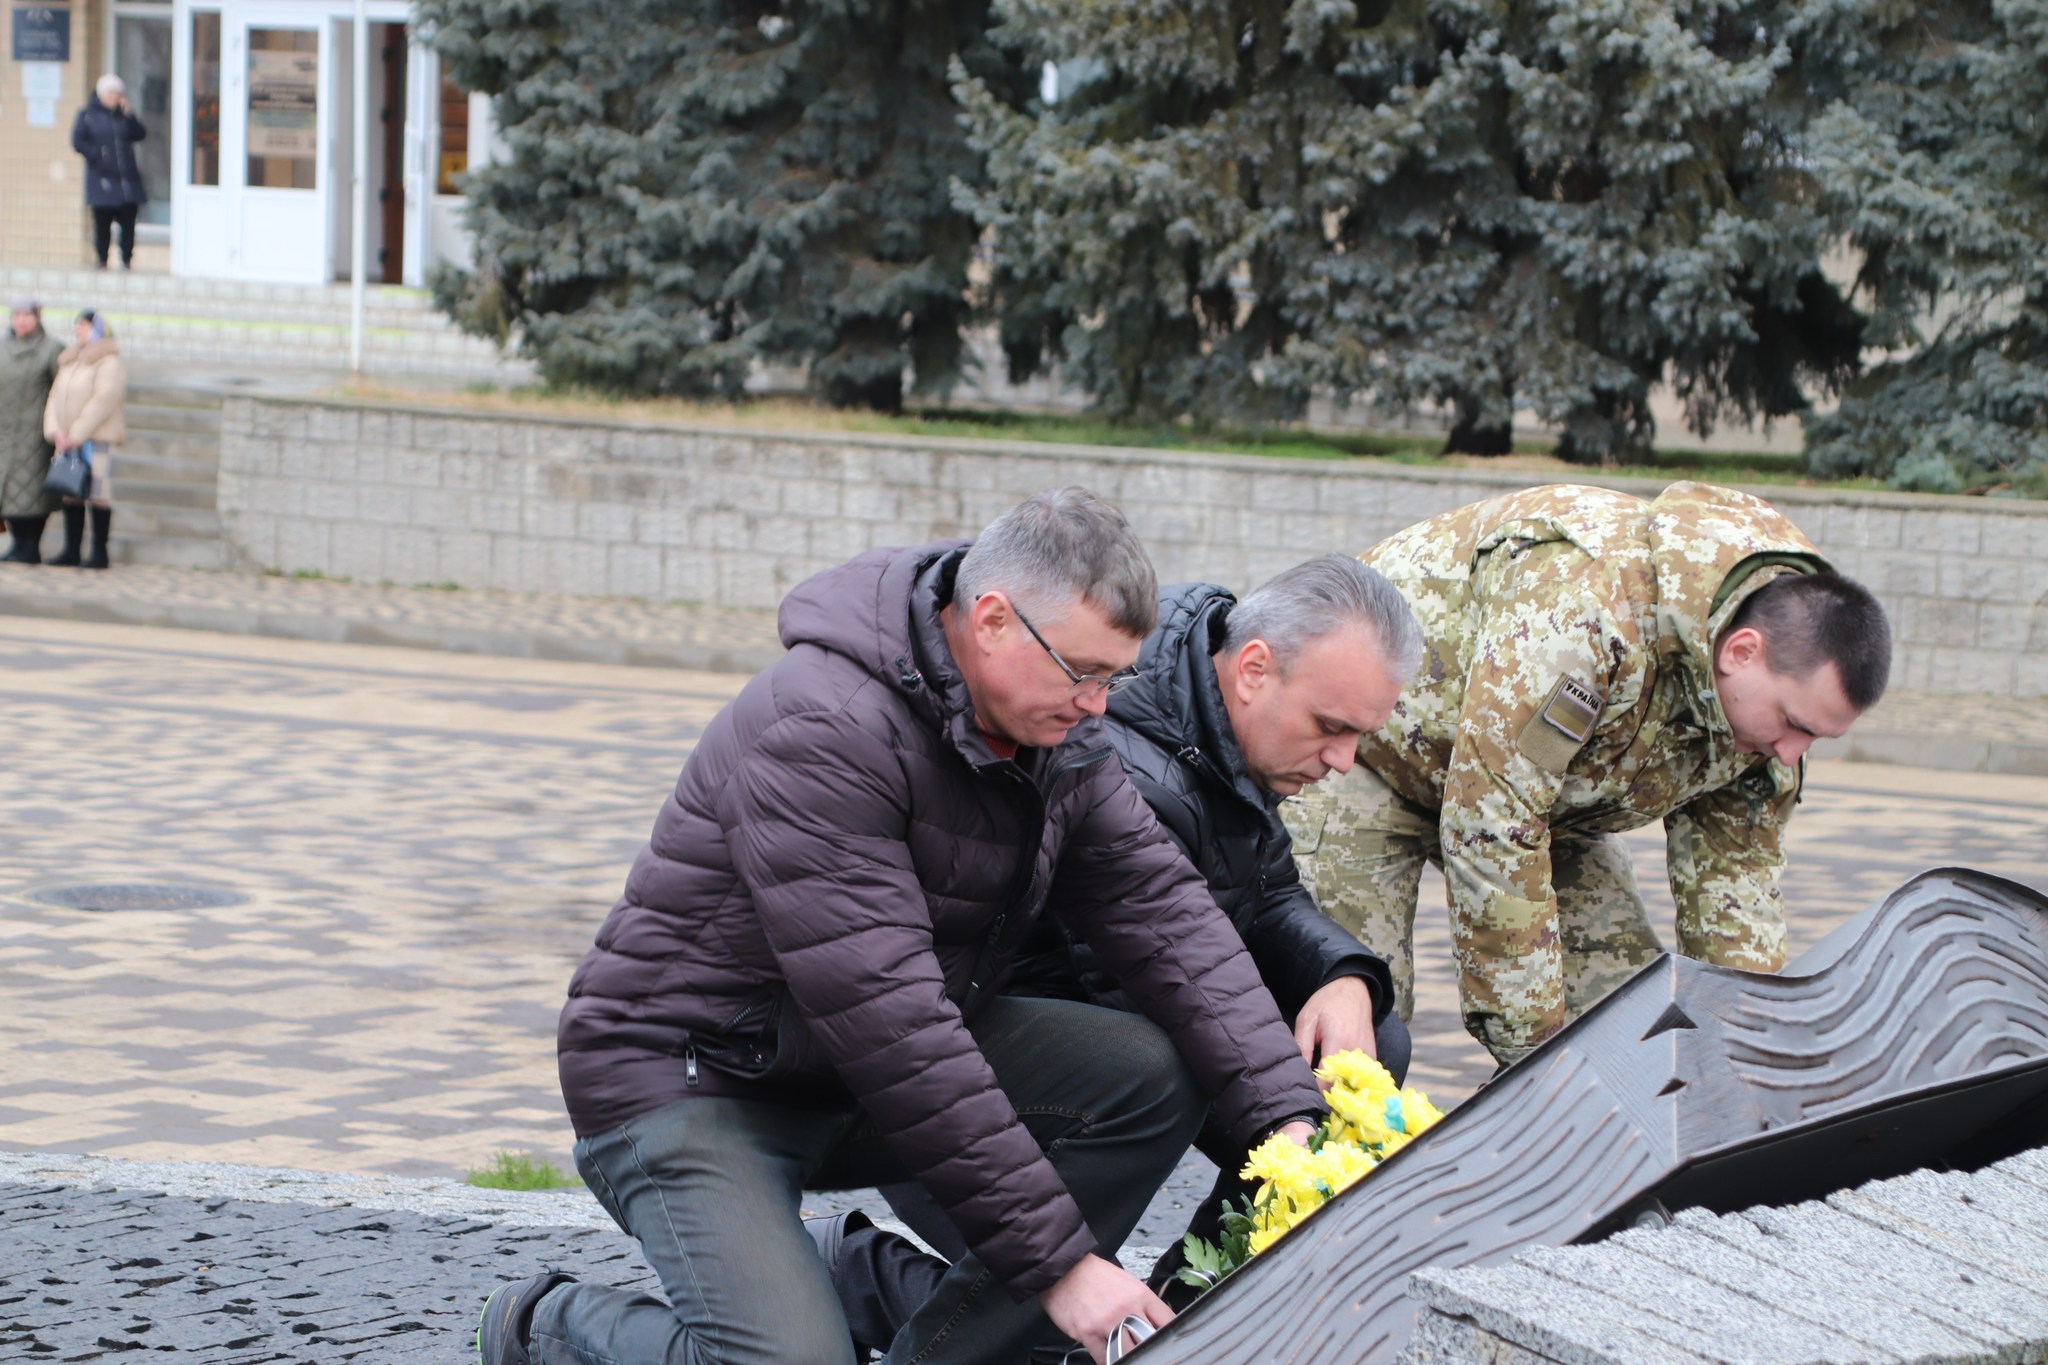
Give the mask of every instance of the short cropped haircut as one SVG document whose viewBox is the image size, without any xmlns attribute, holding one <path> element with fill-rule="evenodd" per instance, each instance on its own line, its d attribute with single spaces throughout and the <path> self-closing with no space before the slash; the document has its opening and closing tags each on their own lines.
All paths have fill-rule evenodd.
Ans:
<svg viewBox="0 0 2048 1365">
<path fill-rule="evenodd" d="M 1273 652 L 1276 666 L 1284 677 L 1304 646 L 1347 627 L 1363 628 L 1374 643 L 1384 668 L 1403 685 L 1413 678 L 1421 663 L 1422 637 L 1419 621 L 1397 588 L 1377 570 L 1350 556 L 1331 552 L 1279 573 L 1241 600 L 1228 614 L 1223 649 L 1232 655 L 1253 639 L 1264 640 Z"/>
<path fill-rule="evenodd" d="M 1888 684 L 1892 650 L 1891 629 L 1883 607 L 1867 588 L 1837 573 L 1784 574 L 1758 588 L 1737 609 L 1726 630 L 1754 627 L 1764 639 L 1764 661 L 1774 675 L 1804 677 L 1828 662 L 1836 666 L 1846 699 L 1861 712 L 1880 700 Z"/>
<path fill-rule="evenodd" d="M 963 612 L 988 591 L 1001 591 L 1040 625 L 1063 619 L 1076 598 L 1100 612 L 1114 629 L 1133 638 L 1144 638 L 1156 627 L 1159 613 L 1157 578 L 1148 554 L 1120 510 L 1083 488 L 1071 486 L 1030 497 L 993 521 L 974 542 L 957 570 L 953 602 Z"/>
</svg>

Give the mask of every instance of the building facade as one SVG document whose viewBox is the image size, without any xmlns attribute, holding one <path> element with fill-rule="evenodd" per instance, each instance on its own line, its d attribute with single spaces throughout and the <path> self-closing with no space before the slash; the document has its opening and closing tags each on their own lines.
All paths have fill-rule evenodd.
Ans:
<svg viewBox="0 0 2048 1365">
<path fill-rule="evenodd" d="M 349 279 L 353 243 L 354 99 L 366 87 L 371 111 L 367 152 L 366 273 L 369 283 L 420 285 L 439 260 L 467 261 L 470 246 L 460 221 L 462 175 L 491 145 L 488 101 L 449 83 L 410 17 L 407 0 L 369 0 L 369 69 L 360 83 L 354 69 L 353 0 L 83 0 L 44 6 L 8 0 L 9 59 L 0 70 L 0 264 L 74 266 L 91 264 L 91 218 L 83 203 L 83 165 L 70 144 L 71 125 L 105 71 L 119 75 L 148 134 L 137 150 L 149 199 L 138 218 L 143 254 L 183 276 L 317 285 Z"/>
</svg>

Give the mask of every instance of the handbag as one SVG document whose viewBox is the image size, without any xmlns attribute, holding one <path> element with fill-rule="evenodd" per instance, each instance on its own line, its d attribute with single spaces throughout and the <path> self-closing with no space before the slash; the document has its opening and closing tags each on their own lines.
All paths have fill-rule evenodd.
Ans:
<svg viewBox="0 0 2048 1365">
<path fill-rule="evenodd" d="M 91 488 L 92 474 L 87 445 L 57 453 L 53 458 L 43 486 L 45 490 L 69 499 L 84 501 Z"/>
</svg>

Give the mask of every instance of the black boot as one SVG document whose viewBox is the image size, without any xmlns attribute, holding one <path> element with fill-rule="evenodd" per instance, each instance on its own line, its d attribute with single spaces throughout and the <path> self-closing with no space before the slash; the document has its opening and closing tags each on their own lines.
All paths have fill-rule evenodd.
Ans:
<svg viewBox="0 0 2048 1365">
<path fill-rule="evenodd" d="M 112 511 L 111 507 L 91 506 L 90 511 L 94 542 L 90 553 L 84 563 L 83 568 L 103 570 L 109 568 L 109 540 Z"/>
<path fill-rule="evenodd" d="M 12 543 L 7 554 L 0 557 L 0 562 L 20 563 L 34 565 L 41 563 L 40 542 L 47 519 L 46 515 L 14 516 L 7 519 L 8 527 L 12 535 Z"/>
<path fill-rule="evenodd" d="M 47 562 L 57 566 L 78 567 L 81 563 L 81 549 L 84 533 L 86 508 L 84 504 L 67 502 L 62 509 L 64 532 L 64 545 L 58 556 Z"/>
</svg>

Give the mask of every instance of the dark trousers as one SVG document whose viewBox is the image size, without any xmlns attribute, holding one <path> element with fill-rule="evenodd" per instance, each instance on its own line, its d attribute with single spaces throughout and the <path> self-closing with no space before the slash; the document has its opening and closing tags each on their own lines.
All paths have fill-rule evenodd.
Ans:
<svg viewBox="0 0 2048 1365">
<path fill-rule="evenodd" d="M 120 231 L 120 256 L 124 267 L 132 263 L 136 219 L 140 205 L 129 204 L 116 207 L 93 207 L 94 227 L 94 247 L 97 264 L 103 267 L 108 264 L 113 227 L 118 224 Z"/>
<path fill-rule="evenodd" d="M 851 1254 L 843 1258 L 838 1285 L 844 1309 L 851 1320 L 872 1322 L 886 1317 L 885 1305 L 918 1297 L 933 1278 L 935 1262 L 904 1240 L 879 1232 L 860 1235 Z M 1256 1187 L 1239 1176 L 1248 1154 L 1218 1128 L 1205 1123 L 1193 1145 L 1220 1168 L 1213 1189 L 1192 1215 L 1186 1232 L 1213 1243 L 1219 1239 L 1225 1203 L 1255 1193 Z M 884 1187 L 882 1194 L 900 1218 L 949 1260 L 964 1250 L 955 1231 L 919 1185 L 908 1183 Z M 1377 1055 L 1397 1084 L 1404 1083 L 1412 1055 L 1412 1037 L 1398 1014 L 1391 1011 L 1376 1026 Z M 1162 1254 L 1151 1280 L 1156 1291 L 1171 1288 L 1174 1274 L 1185 1261 L 1183 1241 L 1176 1239 Z M 1183 1296 L 1167 1293 L 1169 1303 Z"/>
<path fill-rule="evenodd" d="M 668 1300 L 594 1284 L 566 1284 L 543 1298 L 532 1319 L 530 1350 L 536 1365 L 711 1365 L 852 1365 L 855 1347 L 830 1276 L 799 1216 L 803 1189 L 856 1188 L 905 1180 L 905 1171 L 857 1110 L 812 1110 L 739 1099 L 708 1097 L 680 1100 L 575 1146 L 577 1166 L 601 1203 L 639 1243 Z M 1103 1256 L 1113 1256 L 1200 1126 L 1207 1100 L 1164 1033 L 1144 1018 L 1069 1002 L 1003 998 L 991 1003 L 970 1030 L 1002 1089 L 1080 1207 Z M 932 1292 L 897 1333 L 886 1360 L 927 1365 L 1014 1365 L 1049 1328 L 1036 1298 L 1016 1303 L 972 1254 L 945 1268 Z"/>
</svg>

